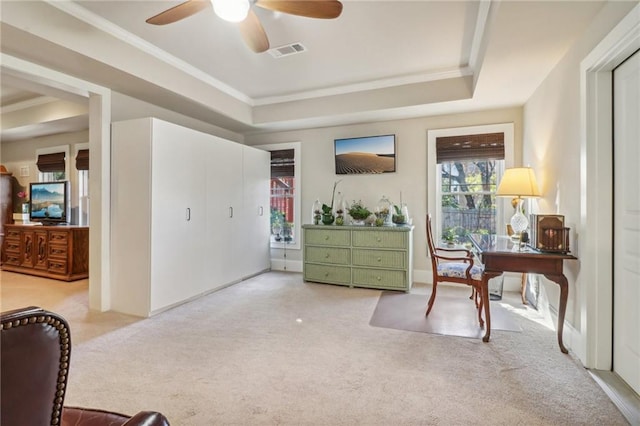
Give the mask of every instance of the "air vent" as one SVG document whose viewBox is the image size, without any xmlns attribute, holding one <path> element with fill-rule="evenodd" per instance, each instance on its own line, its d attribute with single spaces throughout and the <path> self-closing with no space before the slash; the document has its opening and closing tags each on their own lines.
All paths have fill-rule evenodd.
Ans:
<svg viewBox="0 0 640 426">
<path fill-rule="evenodd" d="M 274 58 L 279 58 L 296 54 L 304 52 L 307 50 L 301 43 L 298 42 L 290 44 L 281 46 L 273 48 L 268 51 Z"/>
</svg>

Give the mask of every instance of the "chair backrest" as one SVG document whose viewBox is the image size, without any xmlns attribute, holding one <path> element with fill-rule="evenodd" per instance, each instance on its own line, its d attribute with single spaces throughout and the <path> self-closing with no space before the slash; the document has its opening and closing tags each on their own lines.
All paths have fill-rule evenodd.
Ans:
<svg viewBox="0 0 640 426">
<path fill-rule="evenodd" d="M 0 313 L 0 419 L 3 425 L 56 425 L 60 424 L 67 382 L 71 347 L 71 343 L 68 323 L 60 316 L 37 307 L 29 307 Z"/>
<path fill-rule="evenodd" d="M 432 219 L 431 214 L 427 214 L 426 222 L 426 226 L 427 240 L 429 250 L 431 257 L 435 252 L 435 245 L 433 237 L 432 228 Z"/>
</svg>

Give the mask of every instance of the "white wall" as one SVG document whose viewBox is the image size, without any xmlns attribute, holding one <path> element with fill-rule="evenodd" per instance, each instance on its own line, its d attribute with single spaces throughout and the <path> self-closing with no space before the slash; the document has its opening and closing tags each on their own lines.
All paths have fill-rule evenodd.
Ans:
<svg viewBox="0 0 640 426">
<path fill-rule="evenodd" d="M 419 282 L 430 282 L 430 265 L 427 259 L 425 221 L 427 210 L 427 191 L 434 191 L 434 188 L 427 188 L 427 130 L 501 123 L 514 123 L 515 141 L 515 158 L 519 159 L 521 155 L 522 131 L 522 108 L 510 108 L 403 120 L 275 133 L 247 136 L 245 140 L 247 146 L 299 141 L 301 145 L 302 167 L 302 223 L 310 223 L 312 205 L 317 197 L 322 202 L 330 202 L 334 181 L 342 179 L 335 192 L 340 191 L 348 202 L 361 199 L 369 208 L 375 208 L 383 194 L 394 202 L 399 202 L 400 190 L 415 224 L 414 240 L 414 281 Z M 396 172 L 378 175 L 336 175 L 334 164 L 334 138 L 365 136 L 377 134 L 396 134 Z M 301 271 L 302 251 L 287 249 L 287 269 Z M 272 249 L 272 259 L 282 259 L 282 249 Z"/>
<path fill-rule="evenodd" d="M 583 207 L 586 201 L 581 193 L 581 147 L 584 130 L 581 123 L 581 62 L 637 2 L 613 2 L 606 5 L 580 39 L 573 46 L 531 97 L 524 107 L 523 162 L 535 168 L 543 198 L 538 203 L 539 213 L 561 214 L 565 216 L 565 222 L 572 230 L 571 250 L 580 260 L 565 262 L 565 274 L 569 281 L 569 298 L 566 317 L 568 334 L 566 341 L 588 367 L 585 357 L 587 328 L 581 313 L 585 308 L 585 285 L 588 278 L 582 272 L 588 264 L 597 262 L 591 253 L 596 253 L 595 247 L 585 247 L 585 235 L 590 229 L 581 229 L 580 225 L 584 220 L 583 216 L 586 212 Z M 557 310 L 559 291 L 558 286 L 545 280 L 545 288 L 551 308 Z M 601 282 L 596 285 L 610 286 L 612 282 Z"/>
</svg>

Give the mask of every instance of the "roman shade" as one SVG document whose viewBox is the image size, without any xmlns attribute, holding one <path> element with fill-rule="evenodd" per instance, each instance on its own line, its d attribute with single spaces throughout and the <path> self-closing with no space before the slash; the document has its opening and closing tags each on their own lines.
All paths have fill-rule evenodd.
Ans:
<svg viewBox="0 0 640 426">
<path fill-rule="evenodd" d="M 49 172 L 65 172 L 65 152 L 58 152 L 60 153 L 44 154 L 38 156 L 37 165 L 39 171 L 44 173 Z"/>
<path fill-rule="evenodd" d="M 82 149 L 77 152 L 76 161 L 76 169 L 79 170 L 89 170 L 89 150 L 87 149 Z"/>
<path fill-rule="evenodd" d="M 504 145 L 504 133 L 490 133 L 484 134 L 443 137 L 436 138 L 436 149 L 437 163 L 441 163 L 451 161 L 472 160 L 483 159 L 500 160 L 504 159 L 505 154 Z"/>
</svg>

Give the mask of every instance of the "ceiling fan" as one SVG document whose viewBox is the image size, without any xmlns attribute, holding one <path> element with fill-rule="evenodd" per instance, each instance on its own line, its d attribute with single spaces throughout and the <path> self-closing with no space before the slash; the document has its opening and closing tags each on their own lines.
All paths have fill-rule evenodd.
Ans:
<svg viewBox="0 0 640 426">
<path fill-rule="evenodd" d="M 337 0 L 189 0 L 162 12 L 146 20 L 147 23 L 157 25 L 166 25 L 186 18 L 212 5 L 217 16 L 225 20 L 238 23 L 241 34 L 248 47 L 257 53 L 263 52 L 269 49 L 269 41 L 262 25 L 251 7 L 255 6 L 274 11 L 306 17 L 324 19 L 335 19 L 342 13 L 342 3 Z"/>
</svg>

